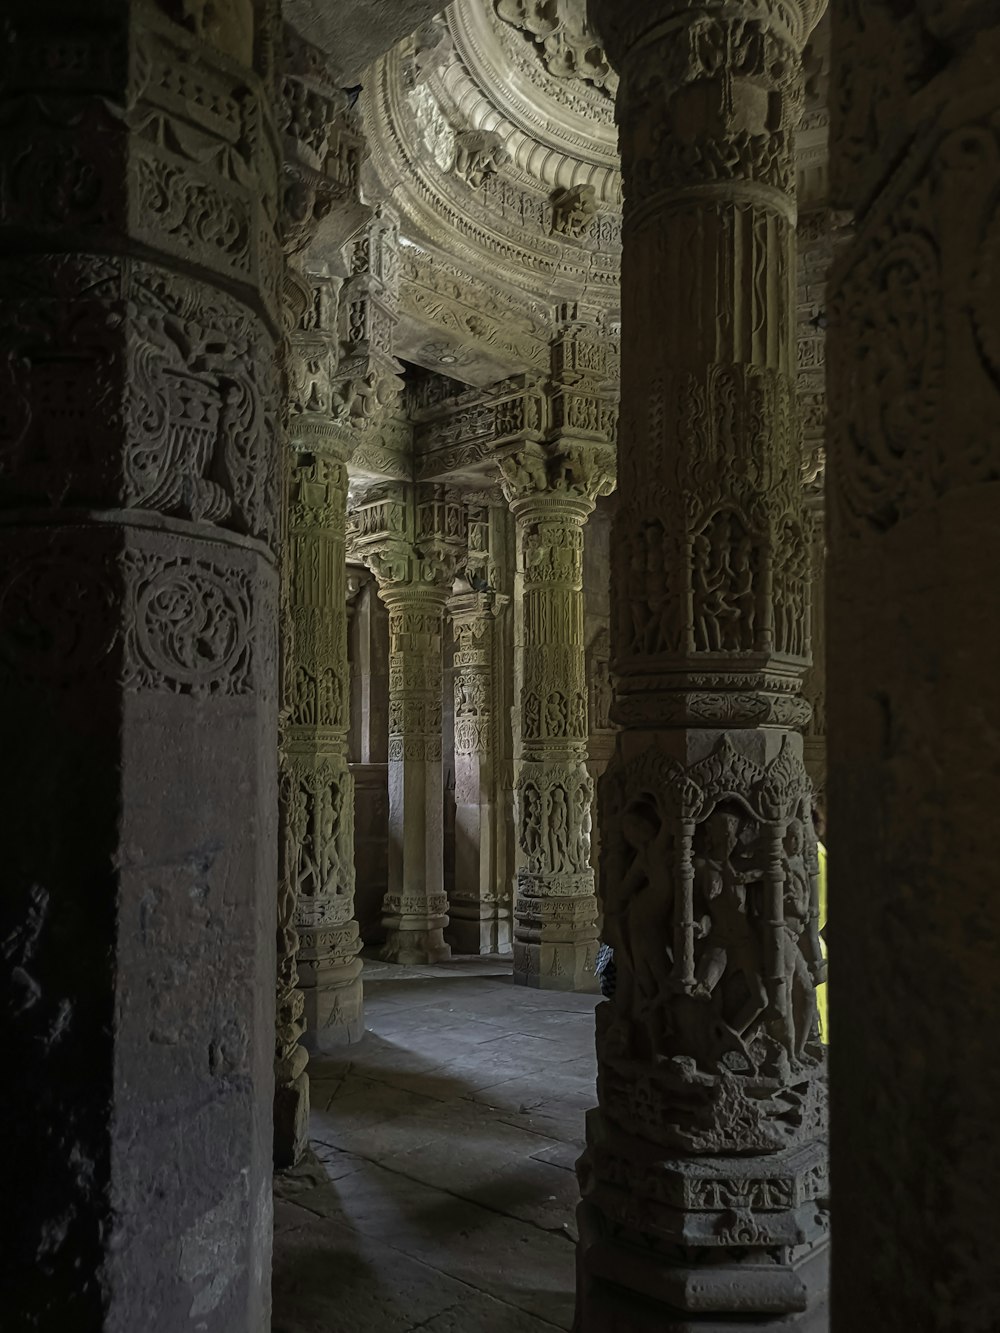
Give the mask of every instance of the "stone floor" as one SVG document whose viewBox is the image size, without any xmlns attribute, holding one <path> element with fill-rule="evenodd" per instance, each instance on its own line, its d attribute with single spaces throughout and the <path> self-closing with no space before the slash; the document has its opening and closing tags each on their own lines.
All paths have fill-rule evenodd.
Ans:
<svg viewBox="0 0 1000 1333">
<path fill-rule="evenodd" d="M 531 990 L 512 984 L 508 959 L 459 959 L 445 965 L 416 969 L 371 962 L 365 964 L 366 1037 L 341 1058 L 312 1062 L 313 1158 L 278 1181 L 275 1214 L 273 1333 L 537 1333 L 572 1326 L 576 1183 L 572 1168 L 583 1144 L 584 1112 L 596 1102 L 593 1013 L 598 997 Z"/>
</svg>

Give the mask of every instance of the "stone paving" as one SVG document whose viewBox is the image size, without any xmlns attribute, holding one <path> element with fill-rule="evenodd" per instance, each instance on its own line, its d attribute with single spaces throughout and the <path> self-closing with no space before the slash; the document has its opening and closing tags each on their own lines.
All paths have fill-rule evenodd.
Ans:
<svg viewBox="0 0 1000 1333">
<path fill-rule="evenodd" d="M 572 1167 L 584 1144 L 584 1112 L 596 1103 L 593 1013 L 599 997 L 532 990 L 512 984 L 510 960 L 474 958 L 414 969 L 366 960 L 364 977 L 367 1034 L 341 1057 L 312 1061 L 311 1158 L 276 1182 L 273 1333 L 535 1333 L 571 1327 L 573 1312 L 576 1182 Z"/>
</svg>

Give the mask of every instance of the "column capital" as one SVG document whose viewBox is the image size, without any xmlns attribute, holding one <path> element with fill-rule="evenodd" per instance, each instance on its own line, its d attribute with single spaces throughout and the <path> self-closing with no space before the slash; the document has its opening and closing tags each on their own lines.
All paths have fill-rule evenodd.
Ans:
<svg viewBox="0 0 1000 1333">
<path fill-rule="evenodd" d="M 399 589 L 406 588 L 444 599 L 448 596 L 466 554 L 466 515 L 460 496 L 443 485 L 401 483 L 374 487 L 359 498 L 352 508 L 350 528 L 352 554 L 365 563 L 377 579 L 381 595 L 399 598 Z"/>
<path fill-rule="evenodd" d="M 671 58 L 661 73 L 664 80 L 678 85 L 702 78 L 717 79 L 726 72 L 714 56 L 734 52 L 732 37 L 744 29 L 746 44 L 756 41 L 761 34 L 771 31 L 794 43 L 799 52 L 826 9 L 828 0 L 737 0 L 705 0 L 696 4 L 688 0 L 587 0 L 588 23 L 604 45 L 610 60 L 624 78 L 630 61 L 664 42 L 671 48 Z M 750 66 L 745 73 L 752 78 L 757 66 Z M 683 38 L 698 33 L 699 43 Z M 734 58 L 725 62 L 732 67 Z"/>
<path fill-rule="evenodd" d="M 542 445 L 533 441 L 523 441 L 503 451 L 497 460 L 504 494 L 516 518 L 545 516 L 558 517 L 583 525 L 591 512 L 598 496 L 610 494 L 614 488 L 615 464 L 613 450 L 607 445 L 577 444 Z"/>
</svg>

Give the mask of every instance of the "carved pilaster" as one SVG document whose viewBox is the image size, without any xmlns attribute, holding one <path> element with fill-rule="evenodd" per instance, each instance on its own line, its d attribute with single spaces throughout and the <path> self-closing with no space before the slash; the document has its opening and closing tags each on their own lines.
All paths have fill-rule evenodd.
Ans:
<svg viewBox="0 0 1000 1333">
<path fill-rule="evenodd" d="M 442 635 L 446 602 L 465 546 L 464 513 L 461 505 L 442 487 L 401 485 L 381 488 L 362 498 L 353 515 L 353 549 L 374 572 L 389 618 L 389 879 L 383 907 L 386 940 L 378 956 L 388 961 L 414 964 L 440 961 L 451 954 L 442 934 L 449 920 L 443 873 L 442 701 L 443 693 Z"/>
<path fill-rule="evenodd" d="M 486 587 L 486 591 L 462 591 L 453 596 L 448 605 L 454 636 L 454 706 L 456 841 L 455 885 L 450 904 L 450 941 L 459 953 L 492 953 L 509 951 L 511 944 L 509 905 L 498 878 L 495 791 L 496 682 L 493 668 L 498 656 L 495 638 L 495 616 L 503 598 L 487 588 L 489 509 L 477 505 L 468 510 L 469 554 L 465 572 L 467 589 Z"/>
<path fill-rule="evenodd" d="M 612 623 L 617 747 L 600 794 L 605 936 L 615 949 L 617 993 L 598 1009 L 599 1109 L 591 1114 L 581 1177 L 578 1330 L 730 1329 L 774 1320 L 789 1328 L 826 1286 L 825 1062 L 817 1031 L 814 986 L 824 973 L 817 933 L 818 896 L 810 785 L 803 765 L 801 676 L 808 662 L 809 544 L 801 491 L 793 336 L 795 202 L 792 144 L 802 100 L 801 53 L 813 16 L 808 5 L 690 4 L 677 0 L 594 0 L 590 8 L 621 77 L 618 108 L 625 188 L 622 293 L 622 413 L 612 559 Z"/>
</svg>

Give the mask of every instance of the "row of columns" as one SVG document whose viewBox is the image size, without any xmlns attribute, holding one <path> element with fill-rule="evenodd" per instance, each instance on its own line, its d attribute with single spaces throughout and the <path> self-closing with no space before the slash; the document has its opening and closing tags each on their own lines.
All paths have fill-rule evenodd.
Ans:
<svg viewBox="0 0 1000 1333">
<path fill-rule="evenodd" d="M 4 390 L 0 618 L 5 890 L 1 909 L 19 1099 L 11 1109 L 11 1188 L 21 1202 L 7 1301 L 22 1325 L 262 1331 L 268 1322 L 274 938 L 287 954 L 301 930 L 307 981 L 324 971 L 297 897 L 276 909 L 280 455 L 274 349 L 283 341 L 273 56 L 279 48 L 275 7 L 244 0 L 181 7 L 120 1 L 83 15 L 78 5 L 14 3 L 7 25 L 0 281 Z M 594 0 L 591 7 L 617 69 L 625 187 L 620 495 L 613 575 L 618 746 L 601 807 L 608 932 L 618 949 L 618 993 L 598 1014 L 599 1098 L 581 1168 L 578 1328 L 585 1332 L 808 1326 L 821 1313 L 827 1229 L 824 1060 L 814 1038 L 815 864 L 799 732 L 807 651 L 805 546 L 792 409 L 792 135 L 811 4 Z M 831 329 L 830 798 L 835 945 L 834 1170 L 838 1219 L 834 1326 L 990 1328 L 1000 1319 L 996 1283 L 996 942 L 1000 934 L 991 830 L 997 802 L 996 595 L 984 575 L 997 544 L 996 136 L 999 29 L 991 6 L 871 2 L 835 14 L 833 147 L 836 202 L 855 212 L 856 234 L 837 262 Z M 315 566 L 340 540 L 345 450 L 297 437 L 285 483 L 303 515 L 289 529 L 290 550 L 318 553 L 288 577 L 286 644 L 327 594 Z M 321 904 L 343 897 L 329 857 L 300 858 L 293 760 L 334 775 L 306 792 L 320 842 L 335 824 L 336 706 L 302 712 L 285 676 L 285 865 Z M 354 430 L 378 393 L 368 373 L 343 379 L 319 416 Z M 372 363 L 364 293 L 357 292 L 336 365 Z M 518 926 L 528 949 L 552 942 L 528 871 Z M 565 513 L 544 533 L 522 533 L 526 561 L 573 530 Z M 546 492 L 563 466 L 546 438 L 534 483 Z M 551 601 L 570 617 L 575 575 L 568 560 Z M 522 847 L 535 830 L 522 784 L 518 818 Z M 541 624 L 541 595 L 524 630 L 527 653 Z M 303 1071 L 278 1057 L 291 1100 Z M 400 623 L 432 655 L 433 631 Z M 567 727 L 555 752 L 576 761 Z"/>
</svg>

